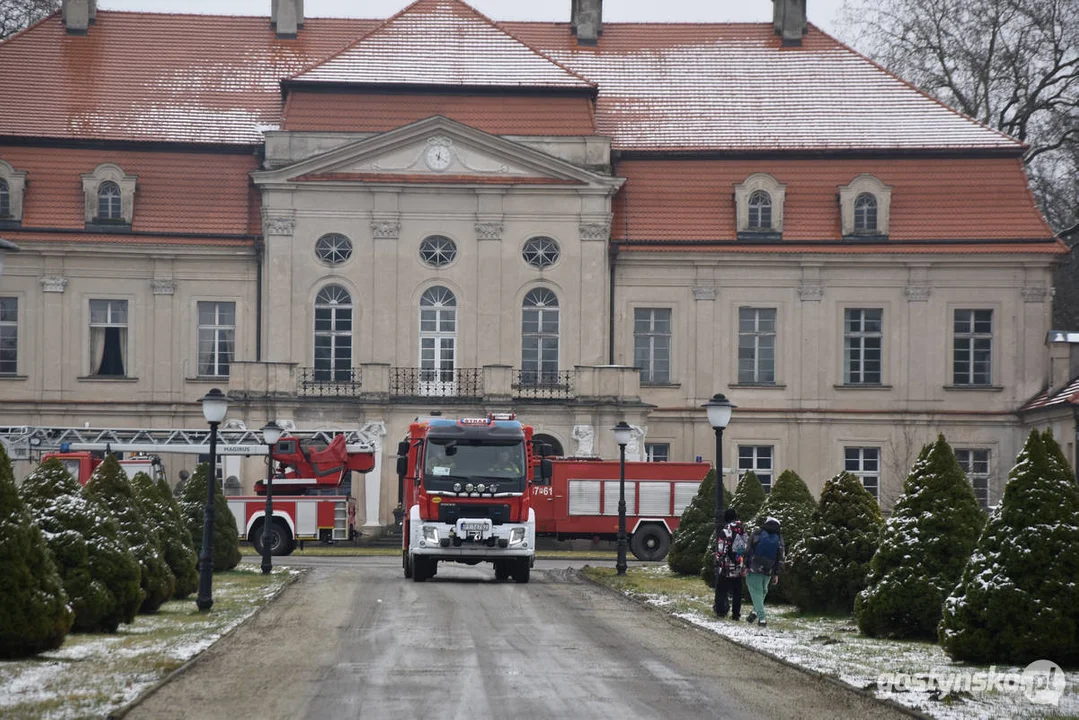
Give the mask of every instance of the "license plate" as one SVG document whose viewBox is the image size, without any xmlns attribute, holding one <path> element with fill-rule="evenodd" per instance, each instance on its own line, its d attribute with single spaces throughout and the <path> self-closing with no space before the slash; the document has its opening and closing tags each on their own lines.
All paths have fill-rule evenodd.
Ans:
<svg viewBox="0 0 1079 720">
<path fill-rule="evenodd" d="M 481 522 L 461 522 L 461 528 L 463 532 L 483 532 L 488 528 L 487 523 Z"/>
</svg>

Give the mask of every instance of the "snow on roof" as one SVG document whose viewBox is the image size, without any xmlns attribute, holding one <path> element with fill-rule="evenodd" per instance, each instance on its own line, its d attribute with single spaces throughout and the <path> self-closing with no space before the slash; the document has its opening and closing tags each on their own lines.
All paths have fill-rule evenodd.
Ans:
<svg viewBox="0 0 1079 720">
<path fill-rule="evenodd" d="M 1051 393 L 1049 389 L 1044 390 L 1020 408 L 1020 412 L 1040 409 L 1068 404 L 1073 405 L 1079 405 L 1079 377 L 1076 377 L 1067 385 L 1058 391 Z"/>
</svg>

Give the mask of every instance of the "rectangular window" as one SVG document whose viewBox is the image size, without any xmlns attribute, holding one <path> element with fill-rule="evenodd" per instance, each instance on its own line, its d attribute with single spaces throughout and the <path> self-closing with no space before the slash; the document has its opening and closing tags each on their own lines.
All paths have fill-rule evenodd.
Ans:
<svg viewBox="0 0 1079 720">
<path fill-rule="evenodd" d="M 844 326 L 844 384 L 882 384 L 882 309 L 846 309 L 845 313 Z"/>
<path fill-rule="evenodd" d="M 102 376 L 124 377 L 127 364 L 127 344 L 128 322 L 126 300 L 90 300 L 90 333 L 91 375 Z"/>
<path fill-rule="evenodd" d="M 0 297 L 0 375 L 17 375 L 18 326 L 17 321 L 18 299 L 13 297 Z"/>
<path fill-rule="evenodd" d="M 670 371 L 671 347 L 671 309 L 637 308 L 634 312 L 634 365 L 640 370 L 642 383 L 669 383 L 671 378 Z"/>
<path fill-rule="evenodd" d="M 983 509 L 988 509 L 989 505 L 990 451 L 986 449 L 956 449 L 955 453 L 958 463 L 965 473 L 973 488 L 975 496 Z"/>
<path fill-rule="evenodd" d="M 197 302 L 198 320 L 198 376 L 229 376 L 229 367 L 234 357 L 235 335 L 235 302 Z"/>
<path fill-rule="evenodd" d="M 954 385 L 990 385 L 992 381 L 991 368 L 992 338 L 992 310 L 955 310 L 954 315 L 954 334 L 953 381 Z"/>
<path fill-rule="evenodd" d="M 846 447 L 845 452 L 845 470 L 858 477 L 867 491 L 879 501 L 880 463 L 880 449 L 875 447 Z"/>
<path fill-rule="evenodd" d="M 770 493 L 773 477 L 773 446 L 740 446 L 738 448 L 738 474 L 740 479 L 747 471 L 752 471 L 760 481 L 766 493 Z M 748 517 L 742 520 L 750 520 Z"/>
<path fill-rule="evenodd" d="M 776 309 L 741 307 L 739 314 L 738 383 L 743 384 L 775 384 Z"/>
<path fill-rule="evenodd" d="M 645 448 L 646 460 L 650 462 L 669 462 L 670 445 L 667 443 L 645 443 Z"/>
</svg>

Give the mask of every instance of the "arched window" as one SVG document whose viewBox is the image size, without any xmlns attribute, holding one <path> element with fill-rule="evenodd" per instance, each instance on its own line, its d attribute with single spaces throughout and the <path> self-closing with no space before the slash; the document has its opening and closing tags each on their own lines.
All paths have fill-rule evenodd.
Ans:
<svg viewBox="0 0 1079 720">
<path fill-rule="evenodd" d="M 343 286 L 332 284 L 324 287 L 318 294 L 315 301 L 314 328 L 314 380 L 326 382 L 344 382 L 352 380 L 352 343 L 353 309 L 351 295 Z"/>
<path fill-rule="evenodd" d="M 559 305 L 557 297 L 553 292 L 545 288 L 538 288 L 529 292 L 524 298 L 522 318 L 522 350 L 521 385 L 558 385 L 559 323 Z"/>
<path fill-rule="evenodd" d="M 772 227 L 772 200 L 770 194 L 762 190 L 756 190 L 749 197 L 748 204 L 749 216 L 748 227 L 750 231 L 770 230 Z"/>
<path fill-rule="evenodd" d="M 456 337 L 456 298 L 450 290 L 441 286 L 433 286 L 424 292 L 420 300 L 420 367 L 421 393 L 428 395 L 452 394 L 450 390 L 455 379 Z"/>
<path fill-rule="evenodd" d="M 9 186 L 6 180 L 0 179 L 0 218 L 11 216 L 11 200 Z"/>
<path fill-rule="evenodd" d="M 101 220 L 118 220 L 122 218 L 121 209 L 121 192 L 118 184 L 111 181 L 105 181 L 100 184 L 98 188 L 98 213 L 97 218 Z"/>
<path fill-rule="evenodd" d="M 554 437 L 548 434 L 535 434 L 532 441 L 534 446 L 538 447 L 541 444 L 546 444 L 550 446 L 550 455 L 560 457 L 564 456 L 564 452 L 562 444 Z"/>
<path fill-rule="evenodd" d="M 856 197 L 854 205 L 854 231 L 857 233 L 873 233 L 878 231 L 878 222 L 877 201 L 875 196 L 870 193 L 861 193 Z"/>
</svg>

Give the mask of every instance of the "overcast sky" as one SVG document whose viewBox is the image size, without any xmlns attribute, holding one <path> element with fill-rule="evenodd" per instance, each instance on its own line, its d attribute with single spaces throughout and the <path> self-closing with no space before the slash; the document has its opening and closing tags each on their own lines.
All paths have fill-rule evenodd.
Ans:
<svg viewBox="0 0 1079 720">
<path fill-rule="evenodd" d="M 771 0 L 605 0 L 603 9 L 604 21 L 704 22 L 762 22 L 772 20 L 772 4 Z M 162 12 L 249 15 L 269 15 L 270 0 L 99 0 L 98 7 L 104 9 Z M 465 0 L 478 10 L 496 20 L 551 20 L 568 21 L 571 0 Z M 411 0 L 305 0 L 304 9 L 306 17 L 349 17 L 382 18 L 390 16 L 409 4 Z M 835 19 L 842 0 L 808 0 L 808 19 L 829 33 L 835 33 Z"/>
</svg>

